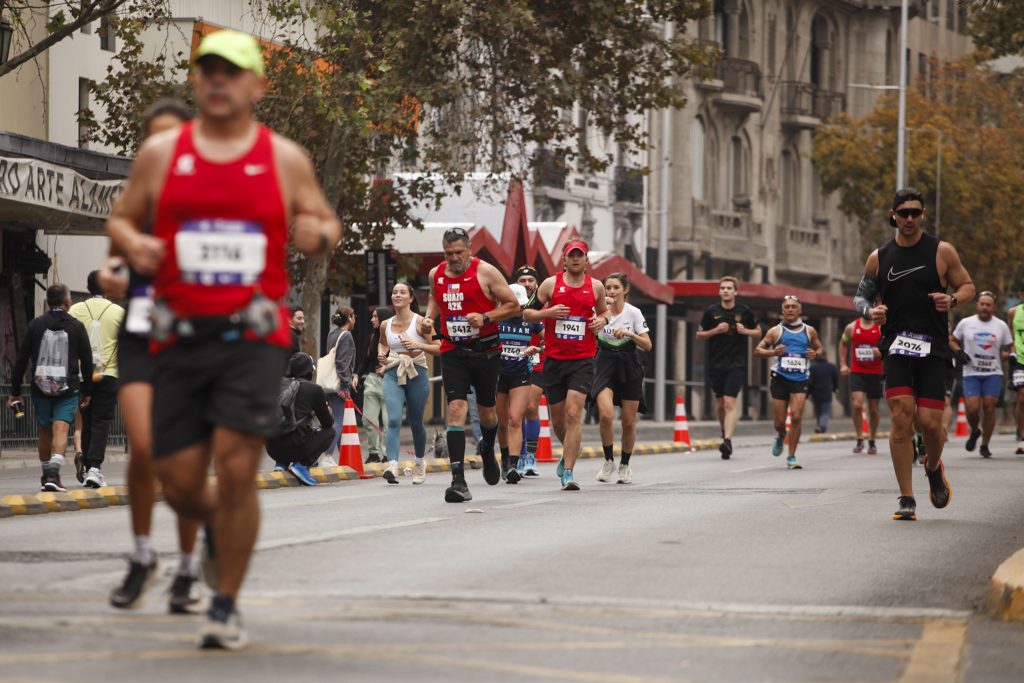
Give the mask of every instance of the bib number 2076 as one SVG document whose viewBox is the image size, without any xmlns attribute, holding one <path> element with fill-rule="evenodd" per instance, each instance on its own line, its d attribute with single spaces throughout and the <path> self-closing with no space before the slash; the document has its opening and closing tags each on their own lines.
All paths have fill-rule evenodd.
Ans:
<svg viewBox="0 0 1024 683">
<path fill-rule="evenodd" d="M 903 332 L 897 335 L 890 347 L 890 354 L 912 357 L 921 358 L 928 356 L 931 350 L 931 341 L 930 337 Z"/>
</svg>

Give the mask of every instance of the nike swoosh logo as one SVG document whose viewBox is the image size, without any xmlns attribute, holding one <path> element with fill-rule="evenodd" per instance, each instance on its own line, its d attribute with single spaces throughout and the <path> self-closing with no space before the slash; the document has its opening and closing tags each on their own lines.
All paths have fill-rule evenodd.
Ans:
<svg viewBox="0 0 1024 683">
<path fill-rule="evenodd" d="M 258 175 L 266 172 L 266 166 L 257 164 L 246 164 L 244 167 L 244 174 L 251 176 Z"/>
<path fill-rule="evenodd" d="M 927 267 L 923 265 L 913 268 L 912 268 L 898 272 L 895 272 L 891 266 L 890 270 L 887 276 L 888 281 L 893 282 L 897 280 L 906 275 L 921 269 Z"/>
</svg>

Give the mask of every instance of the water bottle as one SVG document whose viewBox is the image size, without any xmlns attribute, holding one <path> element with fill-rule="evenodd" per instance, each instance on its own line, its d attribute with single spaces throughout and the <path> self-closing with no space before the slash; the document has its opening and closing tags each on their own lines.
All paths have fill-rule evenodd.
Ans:
<svg viewBox="0 0 1024 683">
<path fill-rule="evenodd" d="M 25 407 L 22 401 L 18 400 L 13 402 L 10 406 L 14 414 L 14 417 L 19 419 L 24 417 L 25 413 Z"/>
</svg>

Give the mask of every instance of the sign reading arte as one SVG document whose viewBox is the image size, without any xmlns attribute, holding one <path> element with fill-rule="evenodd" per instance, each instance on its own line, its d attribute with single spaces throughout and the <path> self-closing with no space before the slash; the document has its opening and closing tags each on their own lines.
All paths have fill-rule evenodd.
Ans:
<svg viewBox="0 0 1024 683">
<path fill-rule="evenodd" d="M 88 178 L 70 169 L 39 160 L 27 158 L 0 157 L 0 197 L 60 211 L 99 218 L 107 218 L 114 200 L 121 191 L 122 180 L 96 180 Z"/>
</svg>

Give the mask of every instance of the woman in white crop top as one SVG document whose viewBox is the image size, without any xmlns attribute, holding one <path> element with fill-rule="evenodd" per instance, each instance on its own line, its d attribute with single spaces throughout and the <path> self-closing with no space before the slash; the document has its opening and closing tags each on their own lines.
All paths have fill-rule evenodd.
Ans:
<svg viewBox="0 0 1024 683">
<path fill-rule="evenodd" d="M 425 337 L 416 329 L 419 319 L 418 306 L 412 286 L 405 282 L 397 282 L 392 291 L 392 303 L 396 314 L 382 325 L 382 333 L 379 348 L 379 358 L 385 369 L 383 380 L 383 393 L 388 415 L 385 445 L 387 464 L 382 477 L 390 484 L 398 484 L 398 457 L 403 408 L 408 407 L 408 421 L 412 431 L 416 458 L 413 470 L 413 485 L 425 482 L 425 461 L 426 433 L 423 417 L 429 394 L 429 379 L 425 354 L 438 355 L 441 345 L 434 342 L 432 332 Z"/>
</svg>

